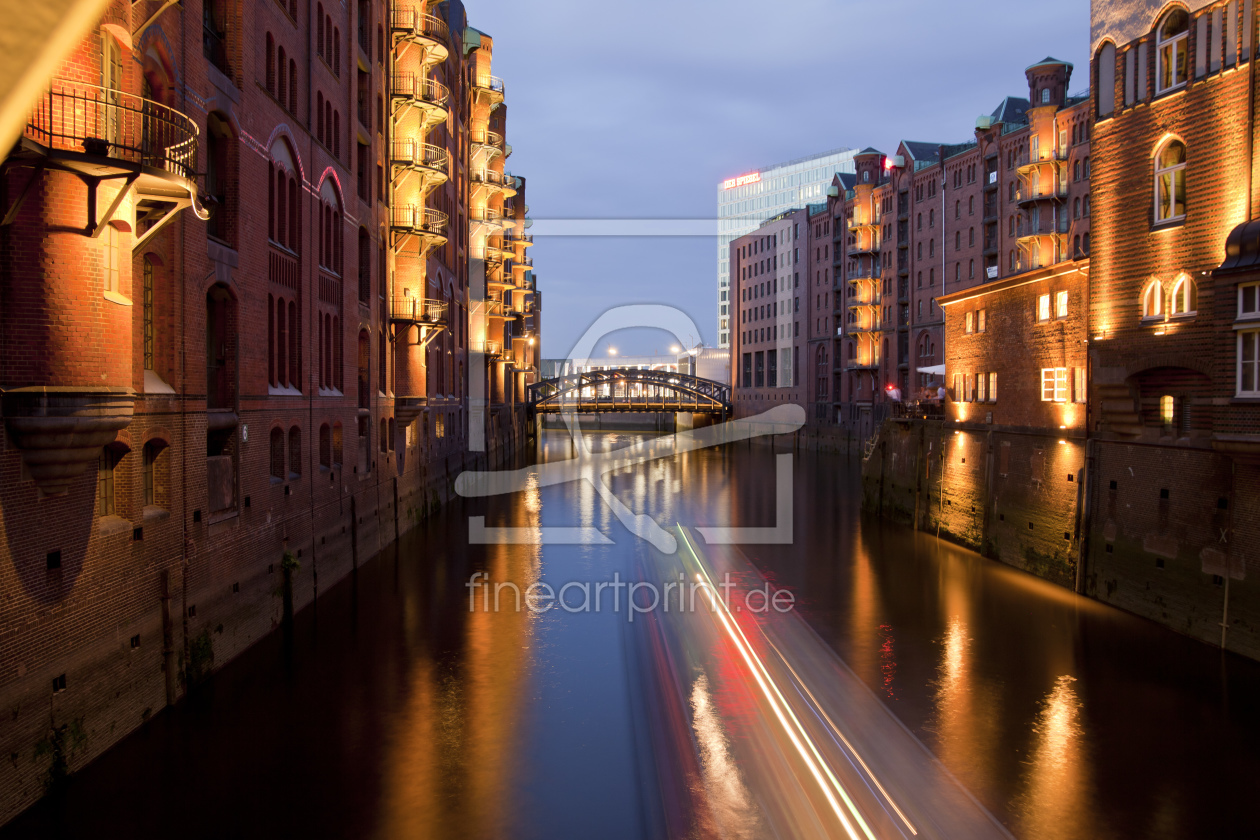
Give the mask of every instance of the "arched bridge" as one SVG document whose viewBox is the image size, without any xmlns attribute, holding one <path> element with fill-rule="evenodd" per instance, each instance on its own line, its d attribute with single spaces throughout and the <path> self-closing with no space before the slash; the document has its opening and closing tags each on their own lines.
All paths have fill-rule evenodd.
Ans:
<svg viewBox="0 0 1260 840">
<path fill-rule="evenodd" d="M 659 370 L 613 369 L 573 374 L 529 385 L 529 406 L 532 413 L 685 412 L 726 416 L 731 414 L 730 387 L 718 382 L 685 374 Z"/>
</svg>

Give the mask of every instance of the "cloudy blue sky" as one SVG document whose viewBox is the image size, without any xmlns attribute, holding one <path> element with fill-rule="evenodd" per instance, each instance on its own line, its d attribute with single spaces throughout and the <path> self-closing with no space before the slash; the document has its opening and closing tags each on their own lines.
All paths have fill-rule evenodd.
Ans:
<svg viewBox="0 0 1260 840">
<path fill-rule="evenodd" d="M 1022 69 L 1049 54 L 1076 64 L 1071 90 L 1088 87 L 1089 0 L 1048 3 L 1029 0 L 807 0 L 641 3 L 576 0 L 465 0 L 470 22 L 495 38 L 494 72 L 507 82 L 509 170 L 527 177 L 531 217 L 545 219 L 714 218 L 718 181 L 745 171 L 842 146 L 893 149 L 900 139 L 954 143 L 970 138 L 976 116 L 991 111 L 1004 95 L 1028 95 Z M 716 238 L 548 237 L 539 235 L 532 250 L 544 297 L 543 356 L 564 357 L 578 336 L 608 307 L 635 302 L 667 303 L 683 308 L 698 324 L 705 342 L 716 343 Z M 672 340 L 649 329 L 613 335 L 600 344 L 628 352 L 665 351 Z"/>
</svg>

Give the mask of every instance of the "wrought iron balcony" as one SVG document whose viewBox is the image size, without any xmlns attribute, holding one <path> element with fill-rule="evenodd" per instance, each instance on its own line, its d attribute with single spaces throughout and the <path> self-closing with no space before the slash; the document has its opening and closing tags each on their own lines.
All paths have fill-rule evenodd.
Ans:
<svg viewBox="0 0 1260 840">
<path fill-rule="evenodd" d="M 431 63 L 444 61 L 448 55 L 448 46 L 450 42 L 449 29 L 445 21 L 435 16 L 425 13 L 422 8 L 395 8 L 391 15 L 391 28 L 395 37 L 415 43 L 430 53 Z"/>
<path fill-rule="evenodd" d="M 177 181 L 195 191 L 198 133 L 197 125 L 187 116 L 162 104 L 118 90 L 56 79 L 35 105 L 24 132 L 23 147 L 40 151 L 63 167 L 99 173 L 102 163 L 136 171 L 145 176 Z"/>
<path fill-rule="evenodd" d="M 500 102 L 503 100 L 505 91 L 503 81 L 497 77 L 487 74 L 474 77 L 473 84 L 474 89 L 477 94 L 484 96 L 492 102 Z"/>
<path fill-rule="evenodd" d="M 395 74 L 391 82 L 391 97 L 435 112 L 440 111 L 441 117 L 445 119 L 446 107 L 449 100 L 449 90 L 436 80 L 408 72 Z"/>
<path fill-rule="evenodd" d="M 396 205 L 392 211 L 391 225 L 394 229 L 399 231 L 440 237 L 444 237 L 448 222 L 448 216 L 440 211 L 418 205 Z"/>
<path fill-rule="evenodd" d="M 500 154 L 503 152 L 504 144 L 504 140 L 503 136 L 495 132 L 483 129 L 476 129 L 471 132 L 471 142 L 476 145 L 486 148 L 493 153 Z"/>
<path fill-rule="evenodd" d="M 446 301 L 404 295 L 391 298 L 390 317 L 393 321 L 424 326 L 446 326 L 447 306 Z"/>
<path fill-rule="evenodd" d="M 413 140 L 394 140 L 391 146 L 391 165 L 396 168 L 393 174 L 397 176 L 400 171 L 408 170 L 419 175 L 421 194 L 426 195 L 434 188 L 449 181 L 449 157 L 447 151 L 440 147 Z"/>
<path fill-rule="evenodd" d="M 473 184 L 491 188 L 496 191 L 503 191 L 514 187 L 514 179 L 511 175 L 487 168 L 483 169 L 474 169 L 470 174 L 470 180 Z"/>
<path fill-rule="evenodd" d="M 494 208 L 473 208 L 470 212 L 470 219 L 475 222 L 493 227 L 504 227 L 504 216 L 502 211 Z"/>
<path fill-rule="evenodd" d="M 486 340 L 482 342 L 482 352 L 489 357 L 498 357 L 502 355 L 503 351 L 503 346 L 501 341 Z"/>
</svg>

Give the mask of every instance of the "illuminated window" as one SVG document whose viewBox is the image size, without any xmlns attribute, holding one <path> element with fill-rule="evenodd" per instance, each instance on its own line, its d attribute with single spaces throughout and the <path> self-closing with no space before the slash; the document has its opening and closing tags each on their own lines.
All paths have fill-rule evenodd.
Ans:
<svg viewBox="0 0 1260 840">
<path fill-rule="evenodd" d="M 1085 403 L 1087 400 L 1087 369 L 1082 367 L 1073 368 L 1073 402 L 1080 403 Z"/>
<path fill-rule="evenodd" d="M 1186 83 L 1188 76 L 1188 51 L 1189 17 L 1185 10 L 1175 9 L 1167 15 L 1158 31 L 1157 42 L 1157 93 L 1161 93 Z"/>
<path fill-rule="evenodd" d="M 1068 383 L 1067 368 L 1050 368 L 1041 370 L 1041 401 L 1067 402 Z"/>
<path fill-rule="evenodd" d="M 1156 154 L 1154 192 L 1156 223 L 1178 220 L 1184 218 L 1186 213 L 1185 182 L 1186 158 L 1186 146 L 1178 140 L 1171 140 Z"/>
<path fill-rule="evenodd" d="M 1237 379 L 1239 396 L 1260 396 L 1260 331 L 1239 331 L 1238 336 L 1238 347 L 1237 351 L 1238 365 Z"/>
<path fill-rule="evenodd" d="M 981 309 L 977 311 L 976 320 L 976 328 L 978 332 L 986 332 L 986 321 L 987 309 Z"/>
<path fill-rule="evenodd" d="M 1151 279 L 1144 291 L 1142 299 L 1142 320 L 1163 320 L 1164 314 L 1164 291 L 1161 283 L 1155 279 Z"/>
<path fill-rule="evenodd" d="M 976 373 L 975 378 L 976 383 L 975 386 L 976 401 L 980 402 L 984 402 L 988 400 L 987 387 L 987 373 Z"/>
<path fill-rule="evenodd" d="M 1174 398 L 1170 395 L 1163 395 L 1160 399 L 1160 415 L 1162 422 L 1166 425 L 1172 425 L 1174 420 L 1175 408 Z"/>
<path fill-rule="evenodd" d="M 997 402 L 997 372 L 990 372 L 988 375 L 988 398 L 989 402 Z"/>
<path fill-rule="evenodd" d="M 1050 319 L 1050 294 L 1046 294 L 1038 296 L 1037 321 L 1046 321 Z"/>
<path fill-rule="evenodd" d="M 969 334 L 974 332 L 974 312 L 968 311 L 965 315 L 965 332 Z"/>
<path fill-rule="evenodd" d="M 1069 291 L 1058 291 L 1055 296 L 1055 311 L 1057 319 L 1067 317 L 1068 311 Z"/>
<path fill-rule="evenodd" d="M 1197 292 L 1196 285 L 1187 275 L 1183 275 L 1176 281 L 1171 298 L 1170 317 L 1186 317 L 1195 315 L 1197 310 Z"/>
</svg>

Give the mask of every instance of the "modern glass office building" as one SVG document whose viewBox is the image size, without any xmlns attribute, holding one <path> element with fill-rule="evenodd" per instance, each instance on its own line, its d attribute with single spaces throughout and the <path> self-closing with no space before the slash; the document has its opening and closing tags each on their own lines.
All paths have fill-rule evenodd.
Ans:
<svg viewBox="0 0 1260 840">
<path fill-rule="evenodd" d="M 728 298 L 730 289 L 729 266 L 729 245 L 732 240 L 756 229 L 763 221 L 792 208 L 825 201 L 826 192 L 836 172 L 854 173 L 854 149 L 843 148 L 745 173 L 719 183 L 717 191 L 718 225 L 718 343 L 721 348 L 729 347 L 731 318 L 735 310 Z"/>
</svg>

